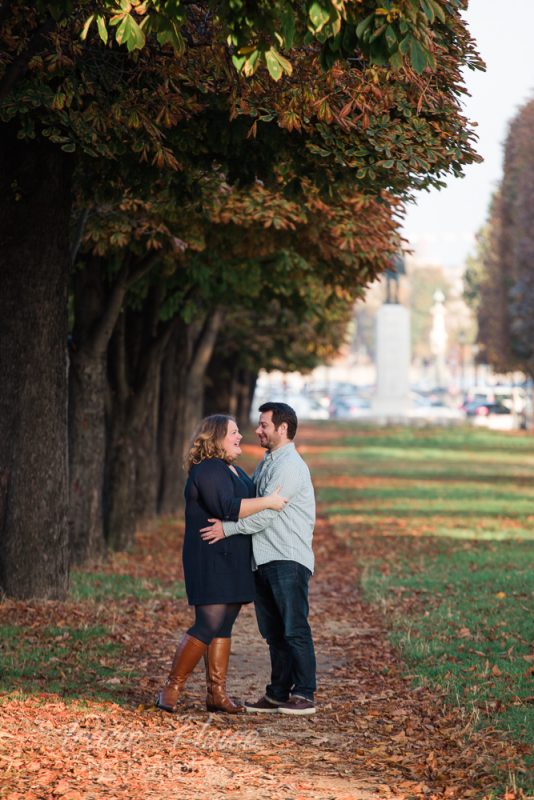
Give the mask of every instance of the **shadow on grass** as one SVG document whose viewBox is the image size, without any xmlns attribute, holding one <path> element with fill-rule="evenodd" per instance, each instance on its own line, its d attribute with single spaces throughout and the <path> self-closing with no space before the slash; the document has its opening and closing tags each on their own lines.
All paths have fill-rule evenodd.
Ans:
<svg viewBox="0 0 534 800">
<path fill-rule="evenodd" d="M 416 684 L 439 685 L 445 692 L 450 702 L 458 706 L 476 724 L 484 726 L 490 724 L 525 743 L 525 762 L 528 769 L 534 769 L 534 699 L 532 695 L 534 620 L 532 601 L 534 594 L 534 563 L 532 545 L 528 542 L 506 541 L 491 545 L 486 543 L 452 544 L 447 549 L 421 554 L 414 561 L 412 540 L 412 558 L 404 557 L 401 541 L 396 559 L 390 559 L 385 570 L 384 561 L 368 558 L 365 569 L 364 590 L 369 599 L 382 607 L 392 625 L 392 642 L 398 647 L 409 667 Z M 528 778 L 519 776 L 519 785 L 529 788 Z"/>
<path fill-rule="evenodd" d="M 183 581 L 174 581 L 166 583 L 154 578 L 140 578 L 127 574 L 118 574 L 98 572 L 72 571 L 70 578 L 70 597 L 75 600 L 90 600 L 94 602 L 104 602 L 131 597 L 137 600 L 172 599 L 179 599 L 186 596 Z"/>
<path fill-rule="evenodd" d="M 328 516 L 357 516 L 375 518 L 386 517 L 401 517 L 407 519 L 428 519 L 433 516 L 453 518 L 465 518 L 471 521 L 479 519 L 482 515 L 485 518 L 495 517 L 493 518 L 505 517 L 516 520 L 525 520 L 532 515 L 532 500 L 528 509 L 523 508 L 517 509 L 512 506 L 504 509 L 500 506 L 493 508 L 484 507 L 480 510 L 469 508 L 451 508 L 444 504 L 435 503 L 428 509 L 399 505 L 365 507 L 358 503 L 347 505 L 334 505 L 328 506 Z"/>
<path fill-rule="evenodd" d="M 128 617 L 136 608 L 153 602 L 179 599 L 184 596 L 183 581 L 164 582 L 154 578 L 137 577 L 130 575 L 76 570 L 72 572 L 69 605 L 53 604 L 44 608 L 40 607 L 39 622 L 21 624 L 16 616 L 18 606 L 14 606 L 14 617 L 10 623 L 0 626 L 0 693 L 21 692 L 28 694 L 55 694 L 65 699 L 110 701 L 123 705 L 132 701 L 139 675 L 131 669 L 124 669 L 128 654 L 119 637 L 105 625 L 93 625 L 103 607 L 116 613 L 113 629 L 119 621 L 121 630 L 127 629 Z M 73 610 L 74 624 L 65 624 L 65 620 L 69 621 L 69 607 Z"/>
<path fill-rule="evenodd" d="M 389 449 L 411 450 L 415 447 L 419 449 L 433 449 L 445 452 L 461 450 L 467 452 L 493 451 L 501 453 L 529 452 L 534 455 L 534 441 L 530 435 L 510 435 L 510 433 L 478 429 L 467 426 L 449 428 L 386 427 L 381 429 L 352 422 L 337 423 L 336 430 L 335 446 L 372 448 L 377 449 L 385 446 Z M 313 439 L 313 433 L 310 437 L 310 444 Z"/>
<path fill-rule="evenodd" d="M 128 686 L 135 677 L 132 673 L 126 673 L 117 668 L 121 661 L 122 647 L 110 640 L 109 630 L 100 626 L 91 628 L 59 627 L 50 626 L 35 632 L 21 625 L 0 625 L 0 638 L 2 642 L 0 653 L 0 692 L 19 691 L 32 694 L 49 693 L 75 700 L 102 700 L 125 704 L 129 698 Z"/>
</svg>

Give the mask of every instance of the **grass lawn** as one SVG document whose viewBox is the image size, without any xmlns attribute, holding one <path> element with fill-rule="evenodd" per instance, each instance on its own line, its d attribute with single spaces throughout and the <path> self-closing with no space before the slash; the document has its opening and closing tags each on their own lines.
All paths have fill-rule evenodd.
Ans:
<svg viewBox="0 0 534 800">
<path fill-rule="evenodd" d="M 0 693 L 55 694 L 69 701 L 88 700 L 112 701 L 121 704 L 129 703 L 128 687 L 139 680 L 140 675 L 127 658 L 127 645 L 132 644 L 133 636 L 131 629 L 123 621 L 132 615 L 149 614 L 155 604 L 185 597 L 183 582 L 178 580 L 162 580 L 154 577 L 115 573 L 111 562 L 107 571 L 72 570 L 70 578 L 70 593 L 65 604 L 55 603 L 48 605 L 41 603 L 18 604 L 22 617 L 19 623 L 0 625 Z"/>
<path fill-rule="evenodd" d="M 534 437 L 469 429 L 359 429 L 338 424 L 330 440 L 323 436 L 320 447 L 310 447 L 309 459 L 317 486 L 319 502 L 341 536 L 348 537 L 363 568 L 363 590 L 371 601 L 380 605 L 391 621 L 391 637 L 403 655 L 415 682 L 437 685 L 448 701 L 459 706 L 474 725 L 494 726 L 525 745 L 526 766 L 533 769 L 534 716 Z M 526 774 L 513 777 L 521 787 L 533 786 Z"/>
</svg>

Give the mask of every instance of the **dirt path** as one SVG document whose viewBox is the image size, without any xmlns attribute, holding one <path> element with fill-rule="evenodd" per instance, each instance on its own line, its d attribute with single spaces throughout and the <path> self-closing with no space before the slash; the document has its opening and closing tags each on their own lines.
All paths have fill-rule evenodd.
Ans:
<svg viewBox="0 0 534 800">
<path fill-rule="evenodd" d="M 203 673 L 198 669 L 187 687 L 179 713 L 173 716 L 151 710 L 150 701 L 168 668 L 172 645 L 191 617 L 185 601 L 139 602 L 123 601 L 94 609 L 91 624 L 104 624 L 127 650 L 127 662 L 120 665 L 147 677 L 125 686 L 129 699 L 126 710 L 111 703 L 66 704 L 55 695 L 7 697 L 0 708 L 0 757 L 3 768 L 0 797 L 12 800 L 99 800 L 103 798 L 161 799 L 276 798 L 291 800 L 352 800 L 418 798 L 460 800 L 483 797 L 491 781 L 491 763 L 507 756 L 506 747 L 492 734 L 467 736 L 466 722 L 425 690 L 413 690 L 388 642 L 382 617 L 360 600 L 354 556 L 324 520 L 319 521 L 314 542 L 318 566 L 313 582 L 311 620 L 317 649 L 319 672 L 318 713 L 313 717 L 208 715 L 203 706 Z M 262 693 L 268 676 L 268 653 L 258 634 L 252 609 L 247 607 L 238 620 L 233 645 L 230 692 L 254 699 Z M 141 538 L 135 555 L 117 557 L 108 569 L 142 575 L 168 575 L 167 548 L 177 529 L 169 525 Z M 36 604 L 6 603 L 0 606 L 2 620 L 36 629 L 61 615 L 63 619 L 86 618 L 87 609 L 80 604 Z"/>
</svg>

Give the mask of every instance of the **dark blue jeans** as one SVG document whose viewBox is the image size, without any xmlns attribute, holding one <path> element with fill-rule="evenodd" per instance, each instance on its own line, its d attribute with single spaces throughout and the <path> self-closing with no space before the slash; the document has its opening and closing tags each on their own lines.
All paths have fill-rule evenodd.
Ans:
<svg viewBox="0 0 534 800">
<path fill-rule="evenodd" d="M 275 700 L 286 701 L 291 693 L 313 700 L 316 687 L 316 662 L 311 630 L 308 621 L 308 585 L 311 574 L 309 569 L 297 562 L 281 560 L 260 565 L 255 573 L 256 585 L 255 609 L 259 630 L 269 647 L 271 662 L 271 681 L 266 688 L 267 695 Z"/>
</svg>

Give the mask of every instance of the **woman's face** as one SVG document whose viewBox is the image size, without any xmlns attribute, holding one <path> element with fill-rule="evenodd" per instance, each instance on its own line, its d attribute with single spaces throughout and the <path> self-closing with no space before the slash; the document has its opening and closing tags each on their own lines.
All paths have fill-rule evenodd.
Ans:
<svg viewBox="0 0 534 800">
<path fill-rule="evenodd" d="M 228 424 L 226 435 L 222 442 L 222 446 L 225 453 L 226 460 L 230 462 L 234 461 L 241 453 L 240 442 L 242 438 L 236 423 L 230 420 Z"/>
</svg>

